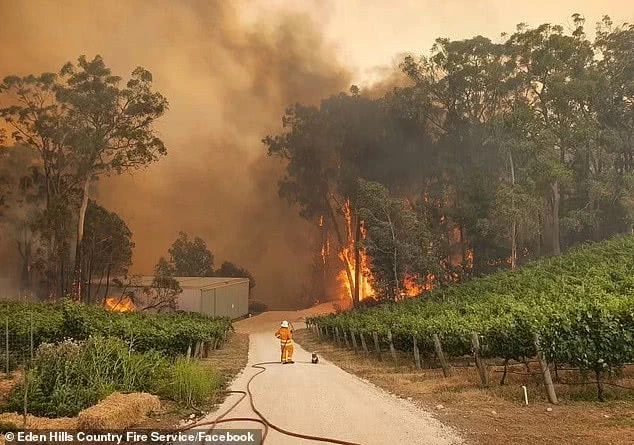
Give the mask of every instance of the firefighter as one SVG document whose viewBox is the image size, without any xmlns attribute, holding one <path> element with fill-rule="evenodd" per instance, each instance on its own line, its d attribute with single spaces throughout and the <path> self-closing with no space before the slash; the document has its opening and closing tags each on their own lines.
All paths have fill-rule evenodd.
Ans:
<svg viewBox="0 0 634 445">
<path fill-rule="evenodd" d="M 275 337 L 280 339 L 281 351 L 281 360 L 282 364 L 293 363 L 293 354 L 294 350 L 292 337 L 293 331 L 289 326 L 289 322 L 285 320 L 281 322 L 280 328 L 275 332 Z"/>
</svg>

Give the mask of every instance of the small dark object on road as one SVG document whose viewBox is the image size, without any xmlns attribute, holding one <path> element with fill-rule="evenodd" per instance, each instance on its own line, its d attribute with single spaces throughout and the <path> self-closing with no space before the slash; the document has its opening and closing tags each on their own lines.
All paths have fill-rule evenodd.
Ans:
<svg viewBox="0 0 634 445">
<path fill-rule="evenodd" d="M 313 364 L 317 364 L 319 360 L 317 355 L 314 351 L 312 354 L 312 358 L 311 361 Z"/>
</svg>

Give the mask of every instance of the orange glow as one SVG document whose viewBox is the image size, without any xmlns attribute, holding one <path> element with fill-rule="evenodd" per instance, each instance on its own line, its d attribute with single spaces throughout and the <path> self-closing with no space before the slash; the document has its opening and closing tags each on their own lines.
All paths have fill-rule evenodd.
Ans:
<svg viewBox="0 0 634 445">
<path fill-rule="evenodd" d="M 120 312 L 126 312 L 135 311 L 136 307 L 133 302 L 129 297 L 125 296 L 126 297 L 110 297 L 106 298 L 104 304 L 106 309 L 111 311 Z"/>
<path fill-rule="evenodd" d="M 414 275 L 406 274 L 404 278 L 403 284 L 404 288 L 401 293 L 401 296 L 406 297 L 413 297 L 421 294 L 424 290 L 424 285 L 418 284 L 418 276 Z"/>
<path fill-rule="evenodd" d="M 431 290 L 435 287 L 436 283 L 435 284 L 436 276 L 433 274 L 428 274 L 422 282 L 423 283 L 419 282 L 418 275 L 416 274 L 405 274 L 403 285 L 404 287 L 401 292 L 401 297 L 409 298 L 418 296 L 426 292 Z"/>
<path fill-rule="evenodd" d="M 347 245 L 338 255 L 343 267 L 337 275 L 337 281 L 340 287 L 339 298 L 345 300 L 350 300 L 355 283 L 356 277 L 356 267 L 354 255 L 354 238 L 350 205 L 348 200 L 344 205 L 343 211 L 346 223 Z M 402 298 L 409 298 L 417 296 L 432 289 L 435 285 L 436 278 L 433 274 L 429 274 L 421 283 L 416 274 L 408 274 L 404 277 L 403 288 L 400 293 Z M 359 288 L 359 301 L 377 295 L 371 284 L 372 278 L 372 274 L 370 270 L 370 261 L 367 254 L 364 249 L 360 249 L 359 254 L 360 279 Z M 360 230 L 362 239 L 365 239 L 367 232 L 362 220 Z M 349 266 L 351 275 L 351 280 L 346 272 L 346 261 Z"/>
<path fill-rule="evenodd" d="M 465 255 L 466 259 L 465 257 L 466 263 L 465 268 L 470 270 L 473 269 L 473 265 L 474 257 L 473 249 L 468 249 Z"/>
<path fill-rule="evenodd" d="M 344 268 L 338 273 L 337 280 L 340 284 L 342 295 L 339 296 L 343 299 L 351 298 L 352 292 L 356 277 L 356 269 L 354 261 L 354 248 L 346 247 L 343 251 L 339 253 L 339 257 L 344 264 Z M 360 276 L 359 299 L 362 300 L 366 298 L 375 296 L 375 292 L 370 283 L 369 280 L 371 273 L 369 269 L 367 254 L 361 249 L 359 253 L 360 265 L 361 265 Z M 345 267 L 344 257 L 348 262 L 352 278 L 352 283 L 350 283 Z"/>
<path fill-rule="evenodd" d="M 343 268 L 337 275 L 337 280 L 340 286 L 340 299 L 351 299 L 353 289 L 355 285 L 356 275 L 356 268 L 354 252 L 355 251 L 350 202 L 346 201 L 344 205 L 343 211 L 346 223 L 347 246 L 338 254 L 339 258 L 342 262 Z M 366 298 L 375 296 L 375 292 L 370 283 L 371 274 L 367 255 L 364 249 L 360 249 L 359 254 L 360 277 L 359 290 L 359 299 L 362 300 Z M 361 236 L 364 240 L 366 236 L 366 231 L 361 221 Z M 351 275 L 351 281 L 349 278 L 346 269 L 346 261 L 349 266 Z"/>
</svg>

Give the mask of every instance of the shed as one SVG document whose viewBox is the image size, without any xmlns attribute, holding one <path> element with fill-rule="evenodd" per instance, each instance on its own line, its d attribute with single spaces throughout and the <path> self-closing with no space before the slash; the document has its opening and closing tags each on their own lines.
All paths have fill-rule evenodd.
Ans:
<svg viewBox="0 0 634 445">
<path fill-rule="evenodd" d="M 185 311 L 201 313 L 214 316 L 224 316 L 234 319 L 239 318 L 248 314 L 249 278 L 201 277 L 175 277 L 183 290 L 178 296 L 178 308 Z"/>
<path fill-rule="evenodd" d="M 201 313 L 212 316 L 227 317 L 235 320 L 248 314 L 249 278 L 217 277 L 175 277 L 182 289 L 177 298 L 177 308 L 184 311 Z M 127 285 L 125 289 L 110 286 L 107 297 L 119 297 L 125 292 L 141 293 L 143 288 L 151 286 L 154 276 L 142 276 L 134 278 L 133 283 Z M 97 290 L 96 294 L 101 293 Z"/>
</svg>

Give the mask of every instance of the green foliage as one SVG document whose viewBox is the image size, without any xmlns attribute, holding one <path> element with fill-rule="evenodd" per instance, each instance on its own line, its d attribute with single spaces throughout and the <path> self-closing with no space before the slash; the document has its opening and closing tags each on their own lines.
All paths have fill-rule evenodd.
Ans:
<svg viewBox="0 0 634 445">
<path fill-rule="evenodd" d="M 84 342 L 68 340 L 55 344 L 43 344 L 38 348 L 33 364 L 27 376 L 29 412 L 35 415 L 51 417 L 75 416 L 83 409 L 93 405 L 114 391 L 130 392 L 139 391 L 156 391 L 156 382 L 163 378 L 169 371 L 170 363 L 168 359 L 154 351 L 143 353 L 136 352 L 123 341 L 115 338 L 91 337 Z M 22 412 L 24 399 L 24 385 L 19 385 L 11 392 L 7 408 L 13 411 Z"/>
<path fill-rule="evenodd" d="M 188 234 L 184 232 L 179 232 L 179 236 L 173 243 L 168 251 L 170 255 L 170 263 L 173 268 L 173 275 L 180 277 L 209 277 L 214 275 L 213 262 L 214 264 L 214 255 L 208 248 L 204 240 L 199 237 L 189 238 Z"/>
<path fill-rule="evenodd" d="M 190 361 L 184 358 L 179 358 L 170 368 L 167 374 L 160 385 L 160 394 L 165 397 L 178 402 L 186 406 L 190 407 L 209 399 L 222 386 L 223 382 L 221 375 L 217 370 L 211 368 L 204 363 L 194 361 Z"/>
<path fill-rule="evenodd" d="M 231 321 L 226 318 L 212 318 L 202 314 L 186 313 L 155 314 L 139 312 L 120 313 L 107 311 L 99 307 L 69 302 L 54 304 L 43 304 L 7 302 L 0 305 L 0 320 L 8 320 L 11 343 L 9 348 L 24 357 L 28 356 L 30 343 L 31 319 L 33 324 L 33 340 L 36 347 L 42 343 L 54 343 L 70 337 L 80 341 L 96 335 L 113 336 L 130 343 L 135 350 L 141 352 L 153 350 L 159 351 L 169 356 L 175 356 L 186 353 L 188 347 L 202 341 L 212 341 L 217 338 L 221 338 L 227 329 L 232 329 Z"/>
<path fill-rule="evenodd" d="M 247 270 L 235 264 L 228 261 L 224 261 L 220 268 L 215 271 L 215 275 L 219 277 L 228 277 L 249 278 L 249 289 L 254 288 L 256 283 L 254 278 L 251 273 Z"/>
<path fill-rule="evenodd" d="M 392 331 L 397 346 L 405 351 L 412 348 L 411 335 L 417 335 L 423 353 L 434 354 L 432 336 L 437 333 L 442 340 L 445 352 L 452 356 L 468 355 L 471 349 L 470 332 L 478 332 L 482 337 L 483 354 L 487 357 L 498 357 L 517 360 L 534 356 L 533 333 L 540 333 L 542 346 L 548 360 L 578 367 L 582 370 L 600 373 L 613 371 L 634 360 L 634 235 L 581 246 L 562 256 L 536 261 L 512 272 L 500 272 L 460 285 L 438 288 L 416 299 L 338 314 L 311 318 L 306 321 L 324 326 L 350 329 L 370 335 L 375 331 L 385 338 L 388 328 Z"/>
<path fill-rule="evenodd" d="M 153 91 L 151 74 L 143 68 L 137 68 L 131 73 L 130 80 L 122 85 L 121 78 L 113 75 L 100 55 L 90 60 L 80 55 L 76 65 L 67 62 L 58 73 L 44 73 L 40 75 L 7 76 L 0 85 L 0 91 L 13 99 L 10 106 L 0 108 L 0 116 L 12 129 L 11 137 L 15 143 L 22 144 L 36 151 L 38 155 L 38 168 L 42 171 L 40 185 L 45 191 L 43 209 L 31 206 L 39 211 L 38 221 L 33 226 L 42 238 L 42 248 L 46 254 L 44 262 L 45 294 L 64 295 L 68 285 L 71 239 L 75 233 L 82 233 L 90 183 L 103 175 L 118 174 L 142 167 L 156 161 L 167 153 L 165 146 L 154 130 L 154 124 L 167 110 L 168 102 L 160 93 Z M 82 277 L 82 244 L 79 238 L 74 256 L 77 260 L 72 275 L 75 283 L 80 283 Z M 78 232 L 74 232 L 69 221 L 77 221 Z M 79 286 L 73 286 L 73 294 L 79 300 Z M 126 256 L 125 246 L 119 253 Z"/>
<path fill-rule="evenodd" d="M 134 247 L 132 240 L 132 234 L 126 223 L 116 213 L 111 212 L 99 205 L 94 200 L 89 200 L 86 213 L 82 246 L 82 259 L 84 263 L 82 268 L 84 276 L 93 280 L 109 276 L 114 277 L 127 275 L 128 269 L 132 262 L 132 251 Z"/>
</svg>

